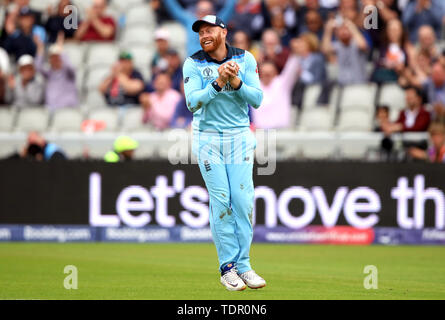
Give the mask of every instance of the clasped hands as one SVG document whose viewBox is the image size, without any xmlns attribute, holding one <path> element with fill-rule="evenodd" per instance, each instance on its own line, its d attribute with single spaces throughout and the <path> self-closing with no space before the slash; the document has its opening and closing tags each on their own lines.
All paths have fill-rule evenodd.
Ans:
<svg viewBox="0 0 445 320">
<path fill-rule="evenodd" d="M 236 62 L 232 61 L 228 61 L 220 66 L 218 69 L 219 76 L 216 80 L 219 86 L 222 88 L 228 83 L 234 88 L 238 88 L 240 84 L 241 81 L 238 76 L 239 69 L 240 69 L 238 64 Z"/>
</svg>

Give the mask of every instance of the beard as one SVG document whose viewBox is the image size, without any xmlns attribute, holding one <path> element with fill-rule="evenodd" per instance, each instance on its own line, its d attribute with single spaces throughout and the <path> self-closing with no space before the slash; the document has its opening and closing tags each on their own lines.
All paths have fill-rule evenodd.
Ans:
<svg viewBox="0 0 445 320">
<path fill-rule="evenodd" d="M 205 45 L 204 42 L 209 41 L 208 39 L 205 41 L 201 41 L 201 43 L 200 43 L 203 50 L 207 53 L 211 53 L 217 50 L 221 45 L 223 41 L 222 40 L 222 36 L 223 35 L 219 34 L 214 38 L 209 40 L 214 41 L 209 45 Z"/>
</svg>

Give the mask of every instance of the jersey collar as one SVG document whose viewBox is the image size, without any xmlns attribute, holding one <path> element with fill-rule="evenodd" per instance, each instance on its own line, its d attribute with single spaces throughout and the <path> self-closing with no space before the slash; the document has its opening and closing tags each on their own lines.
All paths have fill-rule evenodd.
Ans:
<svg viewBox="0 0 445 320">
<path fill-rule="evenodd" d="M 204 53 L 205 58 L 207 62 L 212 62 L 220 65 L 231 59 L 232 59 L 234 52 L 234 48 L 230 46 L 226 43 L 227 53 L 227 55 L 223 60 L 219 61 L 215 59 L 212 58 L 207 52 L 203 51 Z"/>
</svg>

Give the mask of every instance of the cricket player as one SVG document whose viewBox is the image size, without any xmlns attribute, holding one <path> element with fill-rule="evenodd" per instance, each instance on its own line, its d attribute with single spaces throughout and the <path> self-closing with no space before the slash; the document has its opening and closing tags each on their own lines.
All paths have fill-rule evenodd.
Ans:
<svg viewBox="0 0 445 320">
<path fill-rule="evenodd" d="M 193 151 L 198 161 L 199 167 L 209 193 L 209 211 L 210 225 L 218 256 L 221 275 L 221 282 L 228 290 L 235 291 L 245 290 L 246 286 L 256 289 L 264 287 L 267 283 L 251 269 L 249 253 L 253 234 L 252 216 L 254 197 L 253 174 L 253 161 L 256 144 L 255 137 L 249 128 L 248 105 L 258 109 L 262 100 L 257 64 L 253 56 L 247 51 L 232 47 L 226 44 L 227 29 L 225 24 L 218 16 L 208 15 L 196 21 L 191 28 L 198 33 L 202 49 L 194 54 L 185 61 L 183 69 L 185 95 L 188 108 L 193 114 Z"/>
</svg>

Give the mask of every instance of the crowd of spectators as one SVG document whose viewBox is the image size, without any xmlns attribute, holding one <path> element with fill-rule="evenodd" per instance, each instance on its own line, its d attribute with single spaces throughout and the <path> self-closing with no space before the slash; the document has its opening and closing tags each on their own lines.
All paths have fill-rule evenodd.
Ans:
<svg viewBox="0 0 445 320">
<path fill-rule="evenodd" d="M 286 128 L 291 126 L 290 113 L 292 106 L 301 107 L 304 90 L 308 85 L 319 84 L 324 87 L 317 103 L 326 105 L 331 87 L 374 82 L 379 86 L 389 83 L 396 83 L 406 91 L 407 108 L 401 112 L 396 122 L 391 122 L 388 115 L 390 106 L 376 106 L 376 128 L 389 136 L 394 132 L 415 131 L 427 131 L 431 122 L 445 122 L 445 56 L 440 45 L 445 17 L 445 1 L 437 0 L 180 0 L 149 0 L 145 2 L 155 13 L 158 26 L 154 32 L 155 56 L 145 64 L 152 76 L 149 80 L 143 78 L 144 70 L 138 70 L 129 51 L 123 51 L 98 89 L 104 96 L 109 107 L 138 107 L 143 109 L 142 123 L 159 130 L 171 127 L 190 127 L 192 115 L 186 108 L 182 90 L 182 63 L 185 58 L 171 46 L 172 33 L 160 26 L 163 22 L 175 20 L 184 26 L 186 31 L 186 54 L 190 55 L 200 49 L 198 37 L 190 28 L 196 18 L 215 13 L 228 23 L 230 44 L 250 51 L 257 59 L 264 98 L 263 104 L 258 110 L 251 110 L 252 124 L 258 128 Z M 35 11 L 29 7 L 29 0 L 5 0 L 3 14 L 0 18 L 0 104 L 23 108 L 42 104 L 52 111 L 62 108 L 80 106 L 80 95 L 76 87 L 76 72 L 63 50 L 64 42 L 112 42 L 117 38 L 119 22 L 107 13 L 108 0 L 93 0 L 76 29 L 66 28 L 64 22 L 70 11 L 65 10 L 71 0 L 60 0 L 57 5 L 44 12 Z M 377 29 L 366 28 L 367 12 L 363 9 L 370 4 L 377 9 Z M 337 65 L 338 73 L 335 79 L 329 78 L 327 68 L 331 65 Z"/>
</svg>

